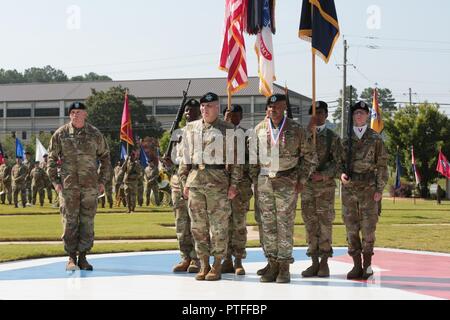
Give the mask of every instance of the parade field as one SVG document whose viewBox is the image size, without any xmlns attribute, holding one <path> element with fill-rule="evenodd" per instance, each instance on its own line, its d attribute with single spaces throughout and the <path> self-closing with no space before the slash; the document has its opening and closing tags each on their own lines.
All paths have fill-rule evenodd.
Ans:
<svg viewBox="0 0 450 320">
<path fill-rule="evenodd" d="M 450 201 L 445 201 L 438 205 L 436 201 L 416 199 L 416 205 L 412 199 L 397 199 L 394 204 L 392 199 L 383 199 L 383 211 L 377 229 L 377 246 L 381 247 L 430 251 L 446 253 L 450 253 Z M 99 209 L 95 223 L 95 236 L 96 242 L 92 253 L 100 253 L 142 251 L 177 249 L 173 213 L 171 207 L 138 207 L 137 212 L 132 214 L 125 214 L 125 208 Z M 61 233 L 61 220 L 58 210 L 46 204 L 43 208 L 33 207 L 18 209 L 8 206 L 0 206 L 0 262 L 34 258 L 48 257 L 65 255 L 60 237 Z M 345 229 L 341 217 L 341 205 L 339 199 L 336 203 L 336 218 L 334 224 L 333 246 L 346 246 Z M 296 215 L 296 224 L 294 232 L 296 246 L 305 246 L 305 230 L 299 208 Z M 253 208 L 251 206 L 247 222 L 250 230 L 257 231 Z M 254 239 L 249 241 L 248 246 L 252 247 L 259 246 L 259 241 Z"/>
</svg>

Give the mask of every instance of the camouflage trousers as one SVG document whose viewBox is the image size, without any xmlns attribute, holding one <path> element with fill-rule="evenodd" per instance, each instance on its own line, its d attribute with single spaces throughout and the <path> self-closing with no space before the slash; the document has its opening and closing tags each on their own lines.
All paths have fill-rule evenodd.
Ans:
<svg viewBox="0 0 450 320">
<path fill-rule="evenodd" d="M 98 192 L 97 188 L 85 188 L 81 189 L 77 188 L 72 188 L 70 189 L 63 189 L 59 195 L 60 207 L 60 212 L 62 216 L 63 232 L 62 239 L 64 243 L 64 248 L 67 253 L 86 252 L 92 248 L 94 240 L 94 220 L 97 209 Z"/>
<path fill-rule="evenodd" d="M 5 204 L 6 199 L 7 199 L 9 204 L 13 203 L 12 202 L 12 192 L 11 183 L 9 182 L 5 183 L 2 183 L 2 188 L 1 188 L 4 193 L 0 196 L 0 200 L 2 204 Z"/>
<path fill-rule="evenodd" d="M 270 178 L 266 176 L 259 176 L 258 181 L 258 204 L 261 212 L 261 216 L 263 231 L 263 241 L 266 255 L 270 258 L 274 258 L 278 261 L 287 261 L 292 263 L 294 260 L 292 256 L 293 246 L 293 236 L 295 215 L 295 211 L 298 197 L 298 193 L 294 192 L 297 182 L 297 178 L 294 174 L 292 177 L 284 177 Z"/>
<path fill-rule="evenodd" d="M 27 181 L 25 185 L 26 191 L 26 198 L 28 203 L 32 203 L 32 183 L 31 181 Z"/>
<path fill-rule="evenodd" d="M 264 247 L 263 236 L 263 231 L 261 215 L 261 210 L 260 210 L 258 202 L 259 196 L 257 185 L 254 184 L 254 217 L 257 224 L 258 225 L 259 239 L 260 244 L 266 258 L 268 257 L 266 251 Z"/>
<path fill-rule="evenodd" d="M 252 195 L 251 185 L 238 185 L 239 194 L 231 201 L 231 209 L 232 213 L 230 217 L 229 224 L 229 239 L 227 252 L 227 256 L 231 257 L 232 254 L 234 257 L 244 259 L 246 256 L 247 228 L 246 227 L 247 213 L 249 210 L 250 199 Z"/>
<path fill-rule="evenodd" d="M 306 231 L 306 240 L 308 244 L 307 256 L 331 257 L 333 253 L 332 246 L 332 224 L 335 218 L 334 202 L 335 200 L 335 184 L 334 180 L 316 182 L 308 181 L 305 185 L 304 189 L 301 195 L 301 201 L 302 215 Z"/>
<path fill-rule="evenodd" d="M 139 206 L 141 206 L 143 205 L 144 197 L 144 186 L 142 182 L 138 182 L 137 191 L 137 202 Z"/>
<path fill-rule="evenodd" d="M 231 213 L 231 204 L 227 197 L 227 189 L 199 188 L 189 188 L 189 194 L 188 205 L 191 216 L 191 228 L 195 243 L 195 247 L 198 257 L 207 256 L 212 256 L 223 257 L 226 255 L 228 242 L 228 226 Z"/>
<path fill-rule="evenodd" d="M 105 196 L 101 198 L 100 197 L 100 202 L 103 209 L 105 207 L 106 201 L 106 199 L 111 208 L 113 205 L 112 187 L 112 185 L 110 184 L 106 184 L 105 187 Z"/>
<path fill-rule="evenodd" d="M 23 207 L 25 207 L 27 202 L 26 189 L 26 188 L 25 184 L 21 184 L 17 185 L 13 184 L 12 186 L 13 200 L 15 205 L 18 205 L 18 198 L 19 192 L 21 195 L 21 199 Z"/>
<path fill-rule="evenodd" d="M 138 183 L 137 181 L 129 181 L 124 184 L 124 190 L 127 206 L 129 210 L 134 211 L 136 206 L 136 195 L 137 191 Z"/>
<path fill-rule="evenodd" d="M 373 197 L 376 190 L 374 185 L 370 185 L 366 182 L 352 182 L 347 186 L 343 186 L 342 191 L 343 215 L 342 215 L 346 228 L 348 247 L 348 252 L 351 257 L 362 253 L 373 253 L 375 241 L 375 232 L 378 219 L 378 203 L 373 200 Z M 362 241 L 360 235 L 360 231 L 362 236 Z"/>
<path fill-rule="evenodd" d="M 186 199 L 182 198 L 182 193 L 179 186 L 178 176 L 175 173 L 171 178 L 171 193 L 174 213 L 175 217 L 175 221 L 176 233 L 179 246 L 180 253 L 182 259 L 191 258 L 197 258 L 197 255 L 195 251 L 195 244 L 194 239 L 191 232 L 191 219 L 189 215 Z"/>
<path fill-rule="evenodd" d="M 116 204 L 119 208 L 121 204 L 122 203 L 125 208 L 127 206 L 126 201 L 124 190 L 124 187 L 121 185 L 123 184 L 116 184 L 115 187 L 115 194 Z"/>
<path fill-rule="evenodd" d="M 35 205 L 37 201 L 37 196 L 39 193 L 39 202 L 41 206 L 43 206 L 45 198 L 45 191 L 44 187 L 45 186 L 32 184 L 31 188 L 32 190 L 32 204 Z"/>
<path fill-rule="evenodd" d="M 53 187 L 50 181 L 48 181 L 48 183 L 46 187 L 48 200 L 49 200 L 49 203 L 52 203 L 52 193 Z"/>
<path fill-rule="evenodd" d="M 155 201 L 155 203 L 158 207 L 160 205 L 159 192 L 159 188 L 157 183 L 147 183 L 146 188 L 146 202 L 148 206 L 150 203 L 151 192 L 152 193 L 153 193 Z"/>
</svg>

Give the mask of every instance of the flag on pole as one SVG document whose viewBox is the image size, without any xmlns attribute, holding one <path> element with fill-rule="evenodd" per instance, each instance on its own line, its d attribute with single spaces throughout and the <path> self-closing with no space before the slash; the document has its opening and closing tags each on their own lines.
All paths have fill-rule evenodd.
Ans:
<svg viewBox="0 0 450 320">
<path fill-rule="evenodd" d="M 25 153 L 24 155 L 24 150 L 23 146 L 21 142 L 17 137 L 16 139 L 16 158 L 19 158 L 24 159 Z"/>
<path fill-rule="evenodd" d="M 378 133 L 382 133 L 381 132 L 384 128 L 384 124 L 382 118 L 382 113 L 378 103 L 378 98 L 377 89 L 376 87 L 373 91 L 373 100 L 371 114 L 371 128 Z"/>
<path fill-rule="evenodd" d="M 339 27 L 334 0 L 303 0 L 302 7 L 299 31 L 299 37 L 304 40 L 312 42 L 312 49 L 313 53 L 320 56 L 327 64 L 331 56 L 335 44 L 339 36 Z"/>
<path fill-rule="evenodd" d="M 219 65 L 219 69 L 228 72 L 227 85 L 227 90 L 229 95 L 234 93 L 247 86 L 248 82 L 246 59 L 246 54 L 245 43 L 243 34 L 245 18 L 244 12 L 246 11 L 246 7 L 247 1 L 243 0 L 226 0 L 225 5 L 225 19 L 224 38 Z"/>
<path fill-rule="evenodd" d="M 145 168 L 148 166 L 149 159 L 148 158 L 145 151 L 142 146 L 141 144 L 140 149 L 140 162 L 142 167 Z"/>
<path fill-rule="evenodd" d="M 128 94 L 128 90 L 125 94 L 125 98 L 122 116 L 120 134 L 120 140 L 124 141 L 131 145 L 134 145 L 133 141 L 132 126 L 130 111 L 129 107 Z"/>
<path fill-rule="evenodd" d="M 5 156 L 2 145 L 1 144 L 0 142 L 0 164 L 6 163 L 5 162 Z"/>
<path fill-rule="evenodd" d="M 400 180 L 402 172 L 402 168 L 400 158 L 398 151 L 397 150 L 396 159 L 396 177 L 395 182 L 394 189 L 399 189 L 401 186 L 401 180 Z"/>
<path fill-rule="evenodd" d="M 259 92 L 263 95 L 267 97 L 273 94 L 273 83 L 276 79 L 275 75 L 274 60 L 274 55 L 272 38 L 271 17 L 271 12 L 269 4 L 269 0 L 264 0 L 262 23 L 263 21 L 262 29 L 258 32 L 255 44 L 255 49 L 258 60 L 258 73 L 260 81 L 259 84 Z"/>
<path fill-rule="evenodd" d="M 414 150 L 412 145 L 411 149 L 412 157 L 412 169 L 414 173 L 417 186 L 419 183 L 420 185 L 420 175 L 417 169 L 416 164 L 415 158 L 414 155 Z"/>
<path fill-rule="evenodd" d="M 36 146 L 35 161 L 43 162 L 44 161 L 44 157 L 42 157 L 46 154 L 48 154 L 48 152 L 46 149 L 42 144 L 38 138 L 36 138 Z"/>
<path fill-rule="evenodd" d="M 440 149 L 436 171 L 440 173 L 447 178 L 449 178 L 450 180 L 450 163 Z"/>
</svg>

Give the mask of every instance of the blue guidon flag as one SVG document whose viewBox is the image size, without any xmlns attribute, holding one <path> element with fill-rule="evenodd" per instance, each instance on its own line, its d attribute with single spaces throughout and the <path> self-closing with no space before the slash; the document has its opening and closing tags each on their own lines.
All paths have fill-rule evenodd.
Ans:
<svg viewBox="0 0 450 320">
<path fill-rule="evenodd" d="M 331 56 L 335 44 L 339 36 L 339 27 L 334 0 L 303 0 L 302 7 L 299 31 L 299 37 L 304 40 L 311 42 L 313 52 L 322 58 L 327 64 Z"/>
</svg>

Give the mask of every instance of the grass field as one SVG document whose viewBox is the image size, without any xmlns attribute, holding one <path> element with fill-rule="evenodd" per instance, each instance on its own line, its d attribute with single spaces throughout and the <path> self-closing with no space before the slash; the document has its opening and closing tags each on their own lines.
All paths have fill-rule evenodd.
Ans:
<svg viewBox="0 0 450 320">
<path fill-rule="evenodd" d="M 450 201 L 443 202 L 438 206 L 435 201 L 416 200 L 416 204 L 410 199 L 396 199 L 395 205 L 392 199 L 384 199 L 383 204 L 383 211 L 377 229 L 377 246 L 384 247 L 450 252 Z M 177 242 L 150 242 L 153 239 L 175 239 L 174 216 L 170 208 L 150 208 L 139 208 L 135 214 L 126 214 L 124 208 L 104 209 L 99 209 L 95 222 L 95 234 L 96 240 L 111 240 L 111 243 L 96 243 L 92 253 L 99 253 L 177 249 Z M 66 255 L 61 244 L 49 244 L 33 243 L 33 241 L 59 241 L 62 232 L 61 219 L 58 210 L 47 205 L 42 208 L 38 207 L 16 208 L 0 204 L 0 262 L 23 259 Z M 333 246 L 346 246 L 345 235 L 345 229 L 341 217 L 341 205 L 339 200 L 336 200 L 336 217 L 333 238 Z M 298 205 L 295 230 L 295 246 L 305 246 L 305 232 L 301 216 L 300 205 Z M 255 226 L 254 214 L 251 210 L 248 215 L 248 225 Z M 30 241 L 25 244 L 6 244 L 1 242 L 13 242 L 15 241 Z M 249 241 L 248 246 L 259 246 L 258 241 Z M 149 242 L 133 243 L 135 239 L 147 239 Z M 114 240 L 130 240 L 130 242 L 120 242 L 114 243 Z"/>
</svg>

